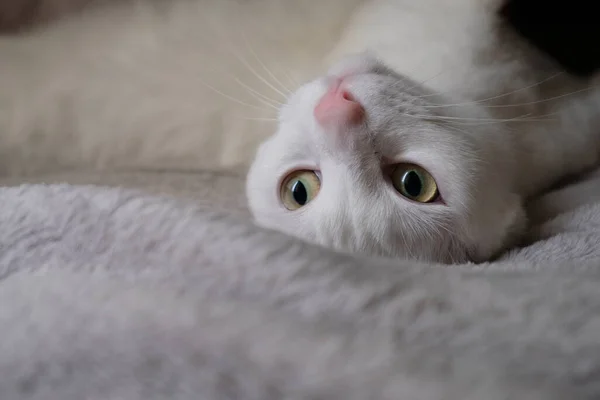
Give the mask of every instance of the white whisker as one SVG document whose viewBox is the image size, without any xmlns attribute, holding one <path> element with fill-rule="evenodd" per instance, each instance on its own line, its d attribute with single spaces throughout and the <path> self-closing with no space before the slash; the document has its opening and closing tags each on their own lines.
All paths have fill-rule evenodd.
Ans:
<svg viewBox="0 0 600 400">
<path fill-rule="evenodd" d="M 457 106 L 477 104 L 487 102 L 509 96 L 522 91 L 533 88 L 547 82 L 560 76 L 564 74 L 564 70 L 554 74 L 535 83 L 501 94 L 469 102 L 458 103 L 446 105 L 449 106 Z M 429 107 L 444 107 L 443 103 L 442 105 L 435 105 Z M 430 95 L 421 96 L 423 97 L 434 96 L 434 94 Z M 492 105 L 487 107 L 493 107 Z"/>
<path fill-rule="evenodd" d="M 222 37 L 227 44 L 226 46 L 231 54 L 240 61 L 240 63 L 244 66 L 260 81 L 275 92 L 283 97 L 283 99 L 287 99 L 287 95 L 280 90 L 265 78 L 248 62 L 246 58 L 241 55 L 241 51 L 239 49 L 231 40 L 230 36 L 224 34 L 220 26 L 213 25 L 213 29 Z M 240 37 L 244 39 L 244 35 L 240 32 L 238 32 Z M 255 90 L 255 94 L 257 93 Z"/>
<path fill-rule="evenodd" d="M 236 56 L 249 70 L 253 74 L 262 82 L 274 91 L 279 94 L 285 99 L 287 98 L 287 95 L 277 88 L 261 75 L 251 66 L 247 60 L 238 54 L 236 54 Z"/>
<path fill-rule="evenodd" d="M 552 119 L 545 119 L 541 117 L 556 116 L 556 114 L 549 114 L 541 115 L 536 117 L 528 118 L 528 116 L 532 114 L 524 114 L 516 117 L 510 118 L 473 118 L 463 117 L 441 116 L 430 115 L 408 114 L 403 114 L 408 117 L 421 118 L 425 120 L 440 121 L 445 121 L 470 122 L 475 124 L 494 123 L 517 122 L 539 122 L 546 121 L 544 122 L 552 121 Z"/>
<path fill-rule="evenodd" d="M 276 100 L 272 99 L 265 95 L 259 92 L 247 85 L 237 78 L 234 78 L 235 82 L 246 89 L 249 93 L 251 95 L 257 100 L 264 104 L 273 109 L 278 110 L 278 105 L 280 106 L 283 104 Z"/>
<path fill-rule="evenodd" d="M 236 51 L 235 47 L 230 43 L 230 50 L 233 55 L 259 80 L 266 85 L 275 92 L 282 96 L 285 100 L 288 96 L 276 87 L 264 77 L 249 63 L 247 59 L 240 54 L 240 52 Z M 240 32 L 240 37 L 244 39 L 244 35 Z"/>
<path fill-rule="evenodd" d="M 287 72 L 286 70 L 282 68 L 281 71 L 282 74 L 289 80 L 292 85 L 292 86 L 294 89 L 294 91 L 298 89 L 301 85 L 298 80 L 298 79 L 295 78 L 291 72 Z"/>
<path fill-rule="evenodd" d="M 587 88 L 581 89 L 571 92 L 560 95 L 554 96 L 544 99 L 536 101 L 527 102 L 511 104 L 503 105 L 491 105 L 485 107 L 492 108 L 501 108 L 533 105 L 551 101 L 556 100 L 567 97 L 577 94 L 586 92 L 597 88 L 593 87 L 589 87 Z"/>
<path fill-rule="evenodd" d="M 250 104 L 229 95 L 200 80 L 199 81 L 200 83 L 209 89 L 229 100 L 241 105 L 242 105 L 259 110 L 264 111 L 264 109 L 255 105 Z"/>
<path fill-rule="evenodd" d="M 417 82 L 412 86 L 405 90 L 408 92 L 418 87 L 424 86 L 427 83 L 442 75 L 444 72 L 448 72 L 445 70 L 442 71 L 429 78 L 419 82 Z M 430 94 L 426 95 L 419 96 L 417 97 L 422 98 L 440 95 L 438 94 Z M 401 81 L 397 83 L 402 83 Z"/>
<path fill-rule="evenodd" d="M 269 76 L 273 81 L 279 85 L 284 90 L 288 93 L 289 96 L 293 92 L 283 84 L 273 73 L 264 63 L 252 48 L 248 42 L 246 37 L 243 37 L 243 39 L 247 49 Z M 286 98 L 287 98 L 287 95 L 282 95 Z"/>
<path fill-rule="evenodd" d="M 279 121 L 275 118 L 269 118 L 251 117 L 237 117 L 237 118 L 245 120 L 259 121 L 272 122 L 277 122 Z"/>
</svg>

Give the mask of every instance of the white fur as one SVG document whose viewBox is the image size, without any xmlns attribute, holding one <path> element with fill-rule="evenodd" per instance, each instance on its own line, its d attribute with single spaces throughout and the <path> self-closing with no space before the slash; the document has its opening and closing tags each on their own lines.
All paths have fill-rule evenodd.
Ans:
<svg viewBox="0 0 600 400">
<path fill-rule="evenodd" d="M 558 68 L 496 25 L 493 16 L 498 0 L 170 0 L 119 0 L 92 9 L 21 37 L 0 37 L 0 173 L 25 175 L 61 168 L 210 168 L 243 166 L 249 163 L 259 142 L 271 135 L 274 125 L 244 118 L 275 118 L 277 102 L 283 102 L 277 133 L 263 144 L 250 171 L 247 188 L 251 209 L 260 224 L 344 250 L 441 261 L 484 260 L 515 241 L 524 226 L 523 200 L 568 173 L 577 172 L 597 162 L 597 98 L 574 95 L 550 101 L 546 100 L 586 87 L 564 75 L 555 76 Z M 352 79 L 353 90 L 366 107 L 372 129 L 353 132 L 352 150 L 337 148 L 314 122 L 311 110 L 324 87 L 322 75 L 326 65 L 336 64 L 331 73 L 349 68 L 363 71 Z M 447 205 L 414 205 L 397 196 L 382 179 L 380 153 L 397 161 L 410 160 L 424 165 L 435 175 Z M 276 196 L 281 175 L 301 164 L 322 170 L 324 187 L 315 201 L 295 214 L 284 210 Z M 542 119 L 561 110 L 552 122 L 505 121 L 527 114 L 530 119 Z M 363 56 L 346 60 L 346 55 L 369 49 L 382 62 Z M 382 63 L 394 71 L 384 75 L 367 73 Z M 434 122 L 404 114 L 433 115 Z M 308 83 L 297 90 L 292 80 Z"/>
<path fill-rule="evenodd" d="M 326 75 L 337 76 L 350 73 L 349 89 L 366 109 L 367 123 L 346 132 L 345 138 L 353 144 L 344 147 L 328 139 L 333 133 L 315 123 L 312 111 L 319 98 L 326 91 L 328 79 L 320 78 L 308 83 L 291 96 L 279 116 L 279 127 L 275 135 L 261 146 L 248 177 L 247 190 L 251 209 L 260 224 L 342 250 L 446 262 L 486 260 L 517 241 L 525 227 L 524 200 L 566 175 L 583 170 L 597 162 L 600 122 L 598 94 L 592 91 L 564 96 L 587 86 L 564 75 L 549 61 L 520 41 L 494 19 L 496 0 L 372 0 L 357 11 L 330 60 L 343 59 Z M 426 168 L 436 179 L 445 204 L 415 204 L 398 195 L 385 178 L 383 159 L 416 163 Z M 322 171 L 322 188 L 316 199 L 297 211 L 289 211 L 282 206 L 278 196 L 280 178 L 298 167 Z M 348 58 L 343 56 L 368 49 L 376 58 L 364 54 Z M 380 72 L 387 67 L 395 72 Z"/>
</svg>

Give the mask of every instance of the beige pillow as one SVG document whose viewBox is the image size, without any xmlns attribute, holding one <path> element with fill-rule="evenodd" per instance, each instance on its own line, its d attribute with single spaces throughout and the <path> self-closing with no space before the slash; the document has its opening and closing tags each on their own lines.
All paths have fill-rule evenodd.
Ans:
<svg viewBox="0 0 600 400">
<path fill-rule="evenodd" d="M 259 143 L 274 131 L 277 107 L 297 85 L 324 69 L 320 61 L 332 49 L 349 17 L 361 0 L 145 0 L 110 2 L 101 7 L 93 7 L 28 35 L 0 38 L 0 154 L 2 172 L 12 174 L 31 174 L 50 169 L 91 167 L 96 169 L 139 168 L 218 169 L 245 166 L 250 162 Z"/>
</svg>

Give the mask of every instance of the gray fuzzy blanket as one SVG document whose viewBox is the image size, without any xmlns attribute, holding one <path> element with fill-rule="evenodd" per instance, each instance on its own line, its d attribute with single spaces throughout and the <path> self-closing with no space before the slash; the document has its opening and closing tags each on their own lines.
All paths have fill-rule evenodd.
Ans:
<svg viewBox="0 0 600 400">
<path fill-rule="evenodd" d="M 76 185 L 77 179 L 66 180 L 72 184 L 28 185 L 0 188 L 0 399 L 113 400 L 193 399 L 210 400 L 338 399 L 349 400 L 385 399 L 417 400 L 600 399 L 600 173 L 539 198 L 530 207 L 534 222 L 527 244 L 486 265 L 445 266 L 343 255 L 252 226 L 244 209 L 239 178 L 207 174 L 188 177 L 200 187 L 186 195 L 135 184 L 128 189 L 109 187 Z M 126 176 L 113 179 L 125 183 Z M 89 176 L 80 181 L 95 182 Z"/>
</svg>

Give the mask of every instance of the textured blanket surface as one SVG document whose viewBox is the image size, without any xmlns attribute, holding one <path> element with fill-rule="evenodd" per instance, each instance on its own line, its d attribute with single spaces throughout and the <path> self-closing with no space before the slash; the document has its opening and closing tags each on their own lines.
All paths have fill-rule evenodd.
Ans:
<svg viewBox="0 0 600 400">
<path fill-rule="evenodd" d="M 251 400 L 292 399 L 496 400 L 505 399 L 600 399 L 600 173 L 538 198 L 529 207 L 533 225 L 524 248 L 512 250 L 496 261 L 482 265 L 443 266 L 339 254 L 252 226 L 245 211 L 241 176 L 206 173 L 195 174 L 128 174 L 43 177 L 39 180 L 57 184 L 3 182 L 7 187 L 0 189 L 0 362 L 0 399 L 91 399 L 150 400 L 154 399 Z"/>
</svg>

